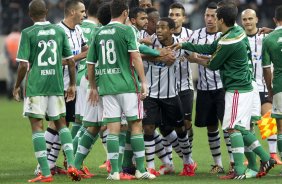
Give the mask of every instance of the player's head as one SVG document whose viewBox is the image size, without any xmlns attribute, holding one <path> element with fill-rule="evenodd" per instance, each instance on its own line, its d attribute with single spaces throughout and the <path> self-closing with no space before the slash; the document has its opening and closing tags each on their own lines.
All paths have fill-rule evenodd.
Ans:
<svg viewBox="0 0 282 184">
<path fill-rule="evenodd" d="M 215 2 L 210 2 L 212 3 L 209 3 L 205 11 L 204 17 L 205 23 L 206 28 L 209 29 L 216 29 L 216 14 L 217 6 Z"/>
<path fill-rule="evenodd" d="M 129 18 L 131 22 L 138 30 L 147 29 L 148 23 L 148 16 L 144 9 L 143 8 L 135 7 L 136 8 L 132 8 L 129 13 Z"/>
<path fill-rule="evenodd" d="M 93 17 L 97 17 L 97 13 L 99 8 L 101 5 L 103 1 L 104 0 L 93 0 L 91 1 L 90 1 L 87 11 L 87 16 Z"/>
<path fill-rule="evenodd" d="M 110 7 L 110 3 L 104 3 L 102 4 L 101 4 L 99 8 L 97 13 L 97 17 L 99 21 L 102 25 L 104 25 L 108 24 L 111 20 L 111 14 Z"/>
<path fill-rule="evenodd" d="M 155 33 L 156 31 L 156 25 L 160 18 L 160 16 L 158 10 L 154 8 L 148 8 L 146 9 L 145 9 L 148 16 L 148 25 L 146 31 L 151 35 Z"/>
<path fill-rule="evenodd" d="M 228 5 L 232 5 L 237 6 L 235 1 L 233 0 L 221 0 L 223 1 L 219 1 L 217 4 L 217 8 L 218 8 Z"/>
<path fill-rule="evenodd" d="M 173 21 L 174 19 L 176 29 L 180 27 L 182 27 L 182 26 L 184 22 L 186 17 L 185 16 L 185 9 L 183 5 L 179 3 L 174 3 L 170 5 L 169 10 L 169 19 L 170 17 Z"/>
<path fill-rule="evenodd" d="M 223 26 L 230 27 L 234 26 L 235 22 L 237 17 L 238 11 L 237 7 L 231 4 L 230 5 L 226 5 L 221 7 L 216 10 L 217 16 L 217 25 L 218 31 L 222 31 Z"/>
<path fill-rule="evenodd" d="M 152 1 L 150 0 L 139 0 L 139 7 L 142 8 L 146 9 L 147 8 L 151 8 L 152 6 Z"/>
<path fill-rule="evenodd" d="M 128 8 L 129 9 L 126 1 L 124 0 L 113 0 L 111 3 L 111 8 L 110 6 L 111 11 L 111 15 L 113 19 L 116 18 L 121 18 L 123 22 L 124 24 L 128 16 L 128 10 L 129 12 Z"/>
<path fill-rule="evenodd" d="M 256 30 L 257 26 L 256 26 L 258 22 L 258 19 L 256 13 L 253 9 L 248 9 L 244 10 L 241 14 L 241 17 L 242 25 L 246 31 L 251 31 Z"/>
<path fill-rule="evenodd" d="M 32 0 L 29 4 L 29 15 L 33 21 L 36 21 L 34 22 L 41 20 L 41 19 L 45 19 L 48 11 L 46 7 L 46 3 L 42 0 Z"/>
<path fill-rule="evenodd" d="M 86 17 L 86 13 L 85 6 L 83 2 L 83 0 L 66 0 L 65 5 L 64 13 L 65 15 L 65 19 L 68 18 L 70 18 L 73 22 L 73 24 L 81 24 L 85 17 Z"/>
<path fill-rule="evenodd" d="M 175 23 L 171 18 L 165 17 L 163 18 L 162 18 L 157 22 L 156 29 L 156 33 L 159 41 L 162 42 L 167 40 L 171 38 L 173 33 L 174 33 L 175 27 Z"/>
<path fill-rule="evenodd" d="M 275 23 L 277 26 L 281 26 L 282 24 L 282 5 L 281 5 L 277 7 L 276 6 L 275 13 L 275 17 L 273 19 Z"/>
</svg>

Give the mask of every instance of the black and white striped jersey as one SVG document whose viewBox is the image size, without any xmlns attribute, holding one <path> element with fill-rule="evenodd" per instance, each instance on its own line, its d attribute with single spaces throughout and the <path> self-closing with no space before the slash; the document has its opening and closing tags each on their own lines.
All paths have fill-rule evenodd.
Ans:
<svg viewBox="0 0 282 184">
<path fill-rule="evenodd" d="M 83 35 L 83 32 L 80 26 L 78 25 L 75 26 L 75 29 L 70 28 L 65 24 L 61 21 L 58 25 L 63 28 L 68 38 L 70 47 L 73 53 L 73 55 L 77 55 L 77 54 L 81 53 L 81 51 L 82 47 L 86 45 L 86 41 Z M 65 89 L 66 91 L 69 86 L 69 81 L 70 83 L 69 76 L 68 67 L 66 66 L 63 67 L 64 83 L 64 91 Z M 76 61 L 76 65 L 77 67 L 77 63 Z"/>
<path fill-rule="evenodd" d="M 176 71 L 178 66 L 179 58 L 181 58 L 181 52 L 176 50 L 175 54 L 177 58 L 176 62 L 173 65 L 169 66 L 161 62 L 154 62 L 152 61 L 148 62 L 148 70 L 146 74 L 146 77 L 148 85 L 148 93 L 149 97 L 161 99 L 175 97 L 178 93 L 176 83 L 177 85 L 176 76 Z M 159 42 L 158 38 L 154 38 L 152 48 L 156 49 L 165 47 Z M 176 43 L 176 41 L 174 38 L 174 43 Z"/>
<path fill-rule="evenodd" d="M 143 39 L 149 37 L 153 38 L 152 39 L 152 42 L 154 38 L 156 38 L 155 34 L 151 35 L 149 35 L 149 32 L 148 34 L 145 30 L 141 30 L 139 34 L 140 38 L 139 36 L 139 39 Z M 143 64 L 145 73 L 145 75 L 148 70 L 148 64 L 149 66 L 148 61 L 144 60 L 143 59 Z"/>
<path fill-rule="evenodd" d="M 197 89 L 202 90 L 206 90 L 204 91 L 211 90 L 215 90 L 223 88 L 222 82 L 220 78 L 220 75 L 219 70 L 215 71 L 213 71 L 207 68 L 202 66 L 203 65 L 198 65 L 198 78 Z M 221 33 L 208 33 L 206 29 L 207 28 L 201 28 L 199 29 L 194 31 L 192 37 L 191 35 L 190 41 L 195 44 L 210 44 L 219 37 Z"/>
<path fill-rule="evenodd" d="M 190 65 L 190 64 L 185 56 L 184 58 L 184 50 L 179 51 L 183 53 L 181 53 L 182 56 L 178 65 L 176 73 L 177 83 L 177 87 L 178 91 L 183 91 L 189 89 L 194 90 L 192 77 L 192 73 Z M 181 31 L 179 34 L 175 34 L 173 35 L 176 41 L 181 43 L 183 42 L 187 42 L 191 36 L 193 32 L 192 30 L 182 27 Z"/>
<path fill-rule="evenodd" d="M 256 82 L 257 83 L 259 92 L 267 92 L 267 90 L 263 75 L 262 60 L 262 42 L 263 38 L 267 35 L 264 34 L 258 35 L 258 31 L 256 34 L 252 35 L 247 35 L 251 49 L 252 54 L 253 70 L 254 75 Z"/>
</svg>

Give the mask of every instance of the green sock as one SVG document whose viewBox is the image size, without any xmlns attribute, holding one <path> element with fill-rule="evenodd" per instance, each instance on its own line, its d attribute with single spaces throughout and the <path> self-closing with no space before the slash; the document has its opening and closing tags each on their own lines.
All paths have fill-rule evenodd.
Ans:
<svg viewBox="0 0 282 184">
<path fill-rule="evenodd" d="M 119 160 L 118 158 L 119 169 L 120 173 L 122 171 L 122 167 L 124 152 L 125 147 L 126 135 L 126 131 L 122 131 L 121 133 L 120 131 L 119 138 Z"/>
<path fill-rule="evenodd" d="M 90 133 L 87 131 L 85 131 L 85 132 L 81 138 L 81 140 L 79 142 L 78 148 L 76 153 L 75 156 L 74 165 L 77 169 L 81 169 L 83 162 L 86 157 L 91 149 L 92 145 L 94 144 L 98 137 L 98 134 L 94 136 Z"/>
<path fill-rule="evenodd" d="M 72 139 L 74 139 L 77 133 L 82 125 L 81 123 L 74 122 L 70 122 L 72 123 L 71 133 Z"/>
<path fill-rule="evenodd" d="M 279 154 L 282 159 L 282 134 L 278 134 L 277 137 L 277 145 Z"/>
<path fill-rule="evenodd" d="M 144 139 L 143 134 L 138 134 L 136 135 L 131 135 L 131 144 L 133 152 L 135 156 L 136 162 L 136 166 L 137 170 L 138 170 L 142 173 L 146 171 L 145 168 L 144 164 L 145 158 L 145 152 Z"/>
<path fill-rule="evenodd" d="M 256 154 L 249 149 L 247 148 L 249 147 L 245 147 L 245 151 L 244 153 L 248 161 L 248 165 L 247 168 L 254 170 L 252 171 L 257 171 L 258 173 L 258 167 L 256 161 Z"/>
<path fill-rule="evenodd" d="M 131 136 L 131 132 L 129 131 L 127 131 L 126 136 L 125 148 L 124 153 L 124 157 L 122 166 L 125 167 L 132 167 L 133 165 L 132 159 L 133 157 L 133 151 L 131 145 L 131 139 L 130 141 Z"/>
<path fill-rule="evenodd" d="M 80 140 L 80 139 L 83 135 L 86 130 L 87 129 L 83 126 L 81 126 L 79 130 L 73 140 L 73 151 L 75 156 L 77 150 L 78 144 Z"/>
<path fill-rule="evenodd" d="M 250 131 L 246 130 L 245 130 L 243 131 L 242 131 L 244 143 L 248 148 L 259 156 L 262 162 L 265 162 L 269 160 L 270 159 L 270 155 L 264 150 L 259 142 L 255 136 Z"/>
<path fill-rule="evenodd" d="M 115 172 L 119 172 L 118 157 L 119 159 L 119 136 L 114 134 L 108 134 L 107 139 L 107 144 L 108 154 L 111 165 L 112 171 L 111 169 L 111 174 L 113 174 Z"/>
<path fill-rule="evenodd" d="M 40 166 L 41 171 L 43 176 L 47 176 L 51 175 L 47 159 L 46 140 L 45 142 L 44 132 L 33 132 L 32 136 L 32 140 L 34 148 L 35 155 Z"/>
<path fill-rule="evenodd" d="M 69 129 L 66 127 L 64 127 L 59 130 L 59 135 L 61 142 L 61 144 L 67 159 L 68 167 L 69 165 L 73 166 L 74 164 L 74 160 L 73 147 L 71 135 Z"/>
<path fill-rule="evenodd" d="M 235 167 L 234 168 L 237 174 L 241 175 L 244 174 L 245 170 L 245 167 L 243 163 L 244 159 L 244 144 L 242 134 L 240 132 L 230 133 L 230 139 L 232 151 L 232 154 L 234 158 Z"/>
</svg>

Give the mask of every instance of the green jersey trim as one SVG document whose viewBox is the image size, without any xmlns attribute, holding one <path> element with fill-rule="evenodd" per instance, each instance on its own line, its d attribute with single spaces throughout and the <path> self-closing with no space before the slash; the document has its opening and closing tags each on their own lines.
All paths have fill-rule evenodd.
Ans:
<svg viewBox="0 0 282 184">
<path fill-rule="evenodd" d="M 66 113 L 62 113 L 57 116 L 48 116 L 49 120 L 52 121 L 59 120 L 61 118 L 66 116 Z"/>
<path fill-rule="evenodd" d="M 104 118 L 103 122 L 104 121 L 106 123 L 110 123 L 121 122 L 121 117 L 117 117 L 113 118 Z"/>
<path fill-rule="evenodd" d="M 274 118 L 278 119 L 282 119 L 282 115 L 276 114 L 271 114 L 271 117 Z"/>
<path fill-rule="evenodd" d="M 246 36 L 246 34 L 244 33 L 242 33 L 236 37 L 230 38 L 228 38 L 229 34 L 228 34 L 224 36 L 219 40 L 218 44 L 227 45 L 237 43 L 243 40 Z"/>
<path fill-rule="evenodd" d="M 268 68 L 272 66 L 270 65 L 265 65 L 267 66 L 262 66 L 262 68 Z"/>
<path fill-rule="evenodd" d="M 139 119 L 137 115 L 134 116 L 126 117 L 127 122 L 128 121 L 133 121 L 141 119 L 140 118 Z"/>
<path fill-rule="evenodd" d="M 106 125 L 106 123 L 104 122 L 95 122 L 83 121 L 83 126 L 86 127 L 98 127 Z"/>
<path fill-rule="evenodd" d="M 29 113 L 25 112 L 24 116 L 25 116 L 33 118 L 43 119 L 44 117 L 44 116 L 39 114 Z"/>
<path fill-rule="evenodd" d="M 61 59 L 65 60 L 63 59 L 69 59 L 75 57 L 72 55 L 64 58 Z"/>
<path fill-rule="evenodd" d="M 16 58 L 16 61 L 21 62 L 30 62 L 28 60 Z"/>
</svg>

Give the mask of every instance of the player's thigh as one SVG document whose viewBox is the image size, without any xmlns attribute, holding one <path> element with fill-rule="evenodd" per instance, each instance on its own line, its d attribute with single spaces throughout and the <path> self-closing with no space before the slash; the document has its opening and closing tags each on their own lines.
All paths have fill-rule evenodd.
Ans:
<svg viewBox="0 0 282 184">
<path fill-rule="evenodd" d="M 225 90 L 223 89 L 217 89 L 219 90 L 215 90 L 213 95 L 212 95 L 214 100 L 215 108 L 216 106 L 216 111 L 217 119 L 219 119 L 222 124 L 224 115 L 225 103 Z"/>
<path fill-rule="evenodd" d="M 75 122 L 75 109 L 76 97 L 74 100 L 67 102 L 66 103 L 66 98 L 65 98 L 66 114 L 66 121 L 67 123 L 71 122 Z"/>
<path fill-rule="evenodd" d="M 38 118 L 43 119 L 45 116 L 47 111 L 47 107 L 48 97 L 46 96 L 33 96 L 31 97 L 25 97 L 24 102 L 24 115 L 28 117 L 34 118 Z"/>
<path fill-rule="evenodd" d="M 193 102 L 194 100 L 194 91 L 192 90 L 187 90 L 179 92 L 179 96 L 181 101 L 183 113 L 184 113 L 184 119 L 187 120 L 192 121 Z"/>
<path fill-rule="evenodd" d="M 195 126 L 200 127 L 204 127 L 213 125 L 217 125 L 218 123 L 216 111 L 216 107 L 214 105 L 213 101 L 212 96 L 209 91 L 205 91 L 199 90 L 197 92 L 196 106 L 195 125 Z"/>
<path fill-rule="evenodd" d="M 142 121 L 143 125 L 155 125 L 160 123 L 160 107 L 158 103 L 158 99 L 153 98 L 149 97 L 148 97 L 143 101 L 144 109 L 144 116 Z"/>
<path fill-rule="evenodd" d="M 103 120 L 103 105 L 102 98 L 99 98 L 99 101 L 97 105 L 92 105 L 88 100 L 85 102 L 85 106 L 84 111 L 83 121 L 82 121 L 84 126 L 87 127 L 102 126 L 104 125 Z M 90 90 L 87 90 L 86 98 L 88 99 L 90 92 Z"/>
<path fill-rule="evenodd" d="M 122 94 L 118 94 L 117 96 L 121 107 L 125 116 L 127 121 L 133 121 L 141 119 L 143 119 L 143 101 L 141 101 L 137 93 L 124 93 Z"/>
<path fill-rule="evenodd" d="M 234 129 L 236 125 L 244 128 L 248 130 L 250 129 L 250 123 L 252 108 L 253 102 L 252 104 L 253 98 L 253 94 L 252 90 L 251 92 L 240 93 L 237 91 L 233 91 L 235 92 L 226 92 L 225 97 L 225 110 L 223 122 L 222 127 L 223 130 L 228 129 Z"/>
<path fill-rule="evenodd" d="M 75 105 L 75 114 L 77 119 L 82 120 L 84 115 L 85 106 L 87 99 L 88 101 L 87 94 L 87 85 L 88 81 L 86 80 L 84 76 L 82 76 L 80 84 L 81 85 L 77 87 L 77 97 Z"/>
<path fill-rule="evenodd" d="M 117 95 L 104 95 L 106 96 L 102 96 L 103 106 L 103 121 L 106 123 L 121 122 L 121 116 L 122 112 L 123 112 Z"/>
<path fill-rule="evenodd" d="M 60 118 L 65 116 L 66 112 L 65 101 L 63 96 L 49 96 L 47 104 L 48 102 L 47 115 L 49 120 L 52 121 L 60 119 Z"/>
<path fill-rule="evenodd" d="M 271 116 L 278 119 L 282 119 L 282 92 L 280 92 L 274 95 L 273 96 L 272 112 Z"/>
<path fill-rule="evenodd" d="M 261 104 L 260 97 L 257 85 L 255 81 L 252 82 L 253 88 L 253 99 L 252 110 L 251 115 L 254 120 L 258 120 L 260 118 L 261 114 Z"/>
</svg>

